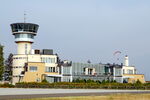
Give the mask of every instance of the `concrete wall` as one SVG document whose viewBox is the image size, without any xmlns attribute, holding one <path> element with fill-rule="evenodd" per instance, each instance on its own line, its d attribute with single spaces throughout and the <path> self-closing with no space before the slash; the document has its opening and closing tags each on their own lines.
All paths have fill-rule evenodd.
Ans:
<svg viewBox="0 0 150 100">
<path fill-rule="evenodd" d="M 12 83 L 14 84 L 18 82 L 21 82 L 22 80 L 22 78 L 20 76 L 22 71 L 24 71 L 24 67 L 26 62 L 27 62 L 27 55 L 14 55 L 13 58 L 13 63 L 12 67 L 13 65 L 12 72 L 13 70 L 12 76 L 13 74 L 12 79 Z"/>
<path fill-rule="evenodd" d="M 128 83 L 134 83 L 138 80 L 143 83 L 145 83 L 145 79 L 143 74 L 133 74 L 135 75 L 129 74 L 125 74 L 122 76 L 128 78 Z"/>
<path fill-rule="evenodd" d="M 31 53 L 31 49 L 32 43 L 28 42 L 18 42 L 17 45 L 17 54 L 30 54 Z"/>
<path fill-rule="evenodd" d="M 28 63 L 28 70 L 29 71 L 25 72 L 25 74 L 23 78 L 23 82 L 40 82 L 44 79 L 45 71 L 45 64 L 43 63 L 36 63 L 32 62 L 34 63 Z M 37 71 L 34 72 L 30 71 L 30 67 L 32 66 L 36 66 L 37 67 Z"/>
<path fill-rule="evenodd" d="M 124 72 L 123 74 L 130 74 L 129 71 L 130 70 L 132 70 L 134 75 L 135 73 L 136 75 L 135 68 L 136 67 L 130 66 L 123 66 L 123 71 L 124 69 L 123 73 Z"/>
<path fill-rule="evenodd" d="M 57 68 L 57 56 L 55 55 L 42 55 L 38 54 L 30 55 L 32 54 L 27 55 L 23 54 L 16 54 L 18 55 L 14 55 L 13 58 L 13 75 L 12 80 L 13 84 L 17 83 L 18 82 L 22 82 L 23 76 L 22 77 L 21 72 L 25 71 L 24 67 L 27 62 L 37 63 L 42 62 L 40 63 L 45 63 L 44 68 L 47 67 L 55 67 L 56 70 Z M 55 61 L 53 63 L 51 62 L 46 62 L 42 61 L 42 58 L 51 58 Z M 51 74 L 58 74 L 58 72 L 56 73 L 48 73 Z M 45 69 L 44 70 L 45 72 Z"/>
</svg>

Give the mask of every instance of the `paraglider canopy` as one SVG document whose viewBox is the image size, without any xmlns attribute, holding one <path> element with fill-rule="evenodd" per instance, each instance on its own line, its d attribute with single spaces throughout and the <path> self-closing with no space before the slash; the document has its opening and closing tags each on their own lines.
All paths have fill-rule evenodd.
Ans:
<svg viewBox="0 0 150 100">
<path fill-rule="evenodd" d="M 121 54 L 121 51 L 115 51 L 113 54 L 114 56 L 118 54 Z"/>
<path fill-rule="evenodd" d="M 117 60 L 118 62 L 120 60 L 119 57 L 121 53 L 121 51 L 115 51 L 113 54 L 113 55 Z"/>
</svg>

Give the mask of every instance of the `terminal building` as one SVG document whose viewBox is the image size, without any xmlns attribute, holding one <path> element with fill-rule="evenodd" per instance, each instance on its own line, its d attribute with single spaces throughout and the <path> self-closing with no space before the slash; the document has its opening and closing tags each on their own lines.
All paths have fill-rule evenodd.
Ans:
<svg viewBox="0 0 150 100">
<path fill-rule="evenodd" d="M 63 79 L 66 78 L 64 79 L 66 80 L 62 80 L 67 82 L 71 80 L 82 79 L 88 80 L 90 79 L 96 81 L 98 80 L 102 82 L 103 80 L 108 81 L 106 80 L 112 81 L 116 80 L 114 81 L 121 83 L 134 83 L 138 80 L 143 83 L 145 83 L 144 75 L 142 74 L 137 74 L 137 71 L 135 67 L 133 66 L 129 66 L 129 63 L 128 56 L 125 56 L 125 63 L 120 65 L 116 64 L 99 64 L 83 63 L 76 63 L 68 62 L 61 67 L 65 68 L 64 71 L 69 73 L 62 74 Z M 69 70 L 71 71 L 66 71 L 66 69 Z M 68 76 L 65 75 L 70 75 L 70 77 Z M 68 63 L 68 67 L 67 65 Z"/>
<path fill-rule="evenodd" d="M 104 80 L 116 80 L 117 82 L 124 83 L 133 83 L 139 80 L 144 83 L 145 82 L 143 74 L 137 74 L 137 71 L 134 66 L 129 66 L 129 63 L 128 56 L 125 56 L 125 63 L 121 65 L 111 64 L 101 64 L 81 63 L 76 63 L 69 61 L 63 60 L 65 61 L 60 61 L 58 55 L 53 53 L 53 50 L 49 49 L 45 49 L 41 50 L 37 49 L 32 49 L 32 45 L 34 42 L 34 38 L 37 34 L 38 29 L 39 25 L 31 23 L 13 23 L 12 25 L 11 23 L 12 34 L 13 34 L 15 38 L 15 42 L 17 45 L 17 54 L 13 54 L 13 59 L 12 72 L 13 70 L 12 79 L 12 83 L 14 84 L 20 82 L 40 82 L 45 79 L 50 83 L 55 82 L 72 82 L 73 80 L 80 79 L 84 79 L 89 80 L 87 79 L 103 81 Z"/>
</svg>

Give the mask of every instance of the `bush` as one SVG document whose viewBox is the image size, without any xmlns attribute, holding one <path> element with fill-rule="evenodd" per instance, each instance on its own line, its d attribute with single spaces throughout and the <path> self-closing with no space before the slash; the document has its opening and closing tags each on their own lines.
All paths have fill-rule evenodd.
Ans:
<svg viewBox="0 0 150 100">
<path fill-rule="evenodd" d="M 41 83 L 47 83 L 49 82 L 45 79 L 41 81 L 43 82 Z"/>
<path fill-rule="evenodd" d="M 136 84 L 142 84 L 142 82 L 138 79 L 136 82 Z"/>
<path fill-rule="evenodd" d="M 11 84 L 6 83 L 4 84 L 0 84 L 0 87 L 5 88 L 14 88 L 15 86 Z"/>
</svg>

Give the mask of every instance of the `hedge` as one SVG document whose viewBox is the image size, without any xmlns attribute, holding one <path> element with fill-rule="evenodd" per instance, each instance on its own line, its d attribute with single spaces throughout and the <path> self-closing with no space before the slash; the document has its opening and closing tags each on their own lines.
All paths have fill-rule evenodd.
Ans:
<svg viewBox="0 0 150 100">
<path fill-rule="evenodd" d="M 137 84 L 135 83 L 136 84 L 126 83 L 104 83 L 106 84 L 100 83 L 76 83 L 66 82 L 50 83 L 39 83 L 33 82 L 25 83 L 27 82 L 23 82 L 21 83 L 17 83 L 15 87 L 20 88 L 56 88 L 71 89 L 150 89 L 150 84 Z"/>
</svg>

